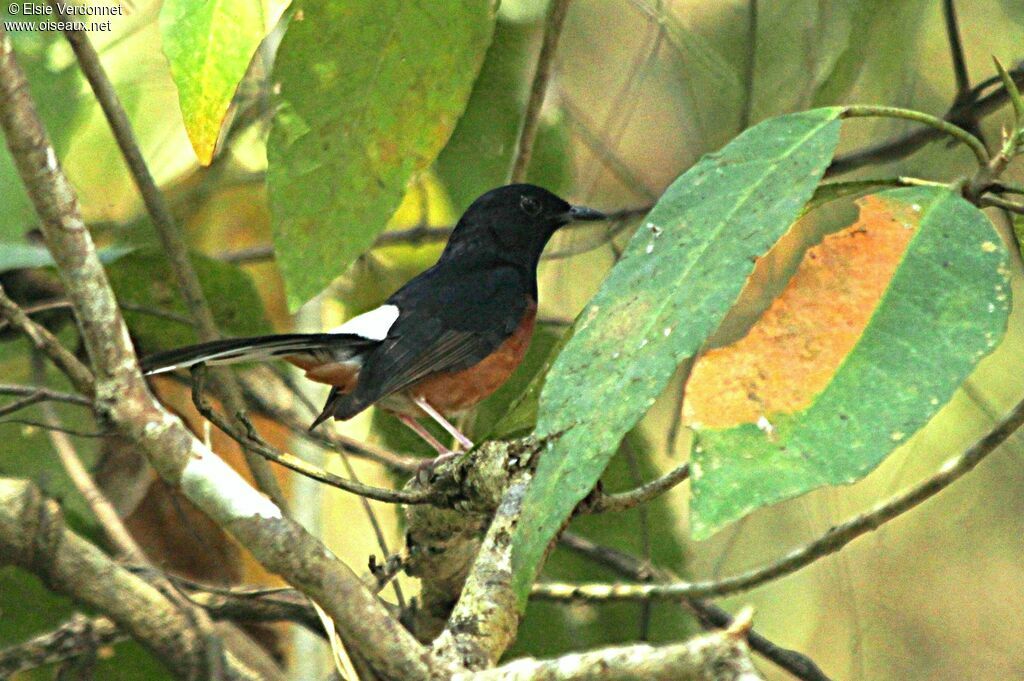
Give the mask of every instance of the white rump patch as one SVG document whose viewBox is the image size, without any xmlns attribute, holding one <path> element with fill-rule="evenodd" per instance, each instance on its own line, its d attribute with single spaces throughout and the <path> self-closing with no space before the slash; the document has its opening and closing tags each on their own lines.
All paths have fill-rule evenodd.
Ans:
<svg viewBox="0 0 1024 681">
<path fill-rule="evenodd" d="M 354 317 L 343 324 L 329 331 L 329 333 L 348 334 L 357 335 L 367 339 L 380 341 L 385 339 L 390 329 L 399 316 L 399 309 L 396 305 L 387 304 Z"/>
</svg>

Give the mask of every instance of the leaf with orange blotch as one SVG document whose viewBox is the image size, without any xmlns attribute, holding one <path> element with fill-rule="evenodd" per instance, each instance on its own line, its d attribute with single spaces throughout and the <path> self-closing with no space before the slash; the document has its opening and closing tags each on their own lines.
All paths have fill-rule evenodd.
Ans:
<svg viewBox="0 0 1024 681">
<path fill-rule="evenodd" d="M 701 539 L 754 510 L 824 485 L 849 484 L 863 477 L 923 425 L 946 403 L 977 362 L 997 344 L 1005 329 L 1010 305 L 1006 248 L 991 224 L 978 209 L 946 189 L 930 187 L 892 190 L 862 199 L 858 221 L 809 250 L 786 289 L 742 340 L 707 353 L 693 369 L 683 415 L 697 434 L 691 470 L 691 524 L 694 537 Z"/>
</svg>

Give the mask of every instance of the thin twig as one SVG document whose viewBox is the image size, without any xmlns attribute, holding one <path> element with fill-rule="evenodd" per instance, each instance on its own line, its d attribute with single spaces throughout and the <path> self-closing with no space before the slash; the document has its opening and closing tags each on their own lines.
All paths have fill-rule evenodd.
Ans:
<svg viewBox="0 0 1024 681">
<path fill-rule="evenodd" d="M 384 556 L 388 556 L 391 553 L 382 527 L 369 501 L 365 496 L 359 495 L 359 499 L 375 536 L 376 541 Z M 356 471 L 349 458 L 348 453 L 343 450 L 338 453 L 349 477 L 354 483 L 362 484 L 357 475 Z M 404 596 L 398 581 L 394 579 L 392 583 L 397 605 L 404 611 L 406 607 Z"/>
<path fill-rule="evenodd" d="M 373 443 L 363 442 L 345 435 L 330 427 L 325 430 L 321 427 L 314 431 L 308 429 L 309 420 L 303 418 L 293 407 L 285 404 L 272 393 L 256 388 L 260 384 L 243 377 L 241 381 L 246 397 L 254 404 L 257 411 L 266 415 L 283 425 L 293 434 L 331 451 L 343 450 L 355 456 L 374 461 L 397 473 L 406 474 L 415 473 L 422 462 L 420 458 L 401 455 Z M 300 391 L 292 390 L 292 394 L 305 402 Z"/>
<path fill-rule="evenodd" d="M 955 7 L 954 0 L 943 0 L 943 12 L 956 84 L 957 92 L 955 102 L 959 103 L 967 100 L 970 96 L 971 89 Z"/>
<path fill-rule="evenodd" d="M 586 585 L 544 583 L 534 593 L 535 597 L 557 600 L 623 600 L 674 599 L 682 597 L 717 597 L 746 591 L 792 573 L 826 556 L 838 551 L 854 540 L 912 509 L 944 489 L 970 471 L 1024 423 L 1024 401 L 1020 401 L 1001 423 L 962 454 L 946 462 L 936 474 L 867 512 L 829 529 L 823 536 L 793 551 L 778 561 L 735 576 L 718 580 L 655 585 L 605 584 Z"/>
<path fill-rule="evenodd" d="M 632 490 L 614 494 L 601 494 L 581 509 L 586 513 L 591 514 L 626 511 L 645 503 L 665 493 L 689 477 L 689 463 L 683 463 L 667 473 Z"/>
<path fill-rule="evenodd" d="M 539 125 L 540 115 L 554 66 L 554 57 L 571 0 L 551 0 L 545 25 L 543 41 L 538 57 L 513 164 L 510 175 L 510 183 L 516 183 L 524 181 L 532 154 L 533 147 Z"/>
<path fill-rule="evenodd" d="M 923 124 L 964 144 L 970 149 L 975 156 L 979 166 L 987 166 L 990 160 L 988 151 L 983 143 L 973 135 L 959 126 L 950 122 L 925 113 L 899 107 L 862 105 L 851 105 L 843 108 L 842 118 L 859 117 L 882 117 L 901 118 Z"/>
<path fill-rule="evenodd" d="M 941 137 L 943 133 L 932 127 L 923 127 L 897 136 L 885 141 L 835 157 L 824 175 L 830 177 L 852 171 L 867 165 L 888 163 L 907 157 L 927 144 Z M 1009 95 L 1005 89 L 1000 87 L 988 95 L 982 96 L 984 90 L 1001 81 L 996 77 L 985 81 L 972 88 L 970 97 L 962 104 L 954 104 L 942 119 L 955 125 L 970 126 L 970 122 L 991 114 L 1009 101 Z M 1024 65 L 1019 65 L 1010 71 L 1010 75 L 1019 86 L 1024 85 Z"/>
<path fill-rule="evenodd" d="M 91 406 L 91 400 L 80 395 L 54 390 L 43 386 L 12 384 L 0 384 L 0 394 L 19 396 L 25 399 L 19 401 L 30 401 L 20 408 L 44 401 L 53 401 L 82 406 Z M 6 411 L 0 411 L 0 415 L 12 412 Z"/>
<path fill-rule="evenodd" d="M 132 127 L 118 96 L 85 32 L 74 28 L 75 23 L 68 20 L 55 0 L 47 0 L 68 25 L 64 33 L 76 56 L 83 74 L 89 83 L 102 109 L 155 227 L 175 277 L 178 288 L 193 321 L 200 341 L 212 341 L 220 338 L 213 315 L 188 254 L 188 247 L 161 191 L 154 181 L 136 140 Z M 286 508 L 285 499 L 277 480 L 266 461 L 243 448 L 248 466 L 258 486 L 282 509 Z M 216 373 L 218 387 L 225 404 L 232 414 L 245 408 L 240 391 L 231 374 L 227 370 Z"/>
<path fill-rule="evenodd" d="M 1024 215 L 1024 203 L 1011 201 L 991 194 L 986 194 L 979 199 L 980 204 L 985 207 L 997 207 L 1020 215 Z"/>
<path fill-rule="evenodd" d="M 678 577 L 669 570 L 653 567 L 647 562 L 614 548 L 599 545 L 586 538 L 566 531 L 559 538 L 560 545 L 629 579 L 642 582 L 657 581 L 678 581 Z M 752 649 L 803 681 L 830 681 L 813 660 L 800 652 L 779 646 L 751 628 L 748 632 L 748 641 Z M 729 613 L 711 602 L 697 599 L 684 599 L 684 603 L 691 608 L 702 622 L 717 628 L 726 629 L 733 625 L 734 619 Z"/>
<path fill-rule="evenodd" d="M 199 364 L 193 367 L 193 403 L 202 415 L 235 441 L 245 446 L 267 460 L 272 461 L 303 475 L 357 495 L 389 503 L 412 504 L 432 503 L 434 496 L 429 490 L 417 492 L 401 490 L 393 490 L 371 486 L 347 479 L 324 470 L 292 454 L 278 450 L 262 440 L 240 414 L 235 417 L 250 428 L 245 435 L 239 433 L 220 415 L 216 413 L 205 396 L 204 364 Z"/>
<path fill-rule="evenodd" d="M 12 300 L 7 296 L 2 286 L 0 286 L 0 317 L 28 337 L 34 347 L 45 354 L 71 381 L 75 388 L 85 395 L 91 396 L 94 391 L 94 379 L 91 371 L 69 351 L 61 343 L 49 330 L 34 321 Z"/>
<path fill-rule="evenodd" d="M 128 562 L 140 565 L 148 564 L 145 554 L 126 528 L 114 507 L 93 479 L 67 434 L 61 431 L 62 425 L 51 403 L 44 403 L 42 407 L 43 419 L 49 426 L 46 430 L 49 438 L 67 475 L 83 498 L 97 520 L 107 539 L 121 557 Z M 32 354 L 34 381 L 41 383 L 45 381 L 45 367 L 38 354 Z"/>
<path fill-rule="evenodd" d="M 758 17 L 758 0 L 747 0 L 747 47 L 746 61 L 744 67 L 744 81 L 745 89 L 740 118 L 739 128 L 741 132 L 751 124 L 752 109 L 754 94 L 757 45 Z"/>
</svg>

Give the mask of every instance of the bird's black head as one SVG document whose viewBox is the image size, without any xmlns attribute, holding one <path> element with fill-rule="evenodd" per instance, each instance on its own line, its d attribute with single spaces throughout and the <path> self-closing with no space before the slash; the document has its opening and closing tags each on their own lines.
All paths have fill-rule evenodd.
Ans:
<svg viewBox="0 0 1024 681">
<path fill-rule="evenodd" d="M 546 244 L 557 229 L 573 221 L 605 219 L 605 215 L 593 209 L 572 205 L 546 189 L 531 184 L 513 184 L 491 190 L 476 199 L 465 212 L 456 226 L 445 250 L 444 259 L 466 255 L 481 255 L 491 253 L 503 259 L 530 267 L 535 267 Z"/>
</svg>

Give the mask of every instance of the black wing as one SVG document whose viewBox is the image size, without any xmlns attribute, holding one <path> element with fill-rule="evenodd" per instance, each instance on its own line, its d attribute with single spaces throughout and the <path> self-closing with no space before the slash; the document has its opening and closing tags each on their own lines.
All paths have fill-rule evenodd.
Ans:
<svg viewBox="0 0 1024 681">
<path fill-rule="evenodd" d="M 432 374 L 457 371 L 473 366 L 491 354 L 513 333 L 521 321 L 529 303 L 529 287 L 522 274 L 512 267 L 489 263 L 468 271 L 450 272 L 447 267 L 429 271 L 394 294 L 387 302 L 399 307 L 400 315 L 381 344 L 366 353 L 356 389 L 348 395 L 333 394 L 325 409 L 324 417 L 331 415 L 341 419 L 349 418 L 385 396 L 399 391 Z"/>
</svg>

